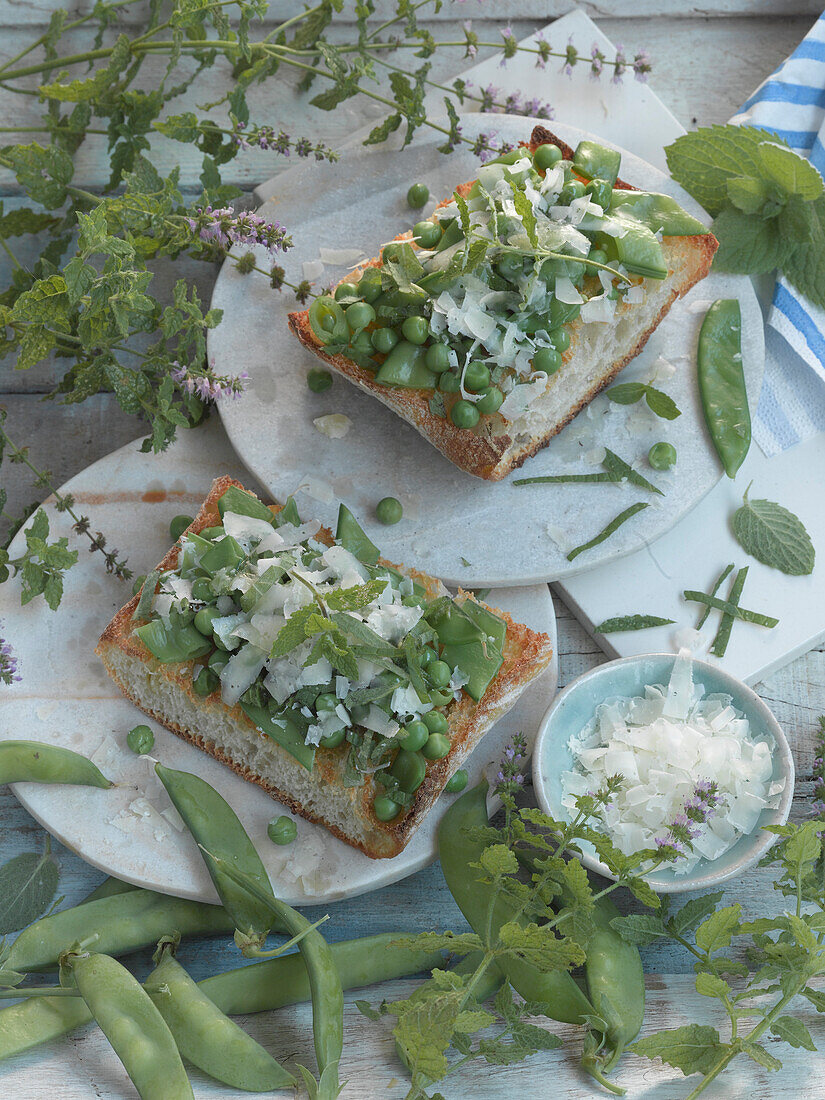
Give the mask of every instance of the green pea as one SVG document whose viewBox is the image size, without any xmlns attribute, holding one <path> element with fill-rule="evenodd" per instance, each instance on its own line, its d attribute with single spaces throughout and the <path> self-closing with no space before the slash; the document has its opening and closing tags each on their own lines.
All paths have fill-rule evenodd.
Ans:
<svg viewBox="0 0 825 1100">
<path fill-rule="evenodd" d="M 574 179 L 564 185 L 559 195 L 558 203 L 562 206 L 569 206 L 574 200 L 583 196 L 585 192 L 585 185 L 579 180 Z"/>
<path fill-rule="evenodd" d="M 353 298 L 358 297 L 358 288 L 356 284 L 347 281 L 339 284 L 334 291 L 334 298 L 339 301 L 345 298 Z"/>
<path fill-rule="evenodd" d="M 461 428 L 471 428 L 478 424 L 480 418 L 480 414 L 474 404 L 464 399 L 459 399 L 452 407 L 450 411 L 450 419 L 455 426 Z"/>
<path fill-rule="evenodd" d="M 475 406 L 479 413 L 483 415 L 489 415 L 497 412 L 504 400 L 504 395 L 500 388 L 496 386 L 489 387 Z"/>
<path fill-rule="evenodd" d="M 150 752 L 154 745 L 154 736 L 153 732 L 149 726 L 144 724 L 140 724 L 131 729 L 127 736 L 127 744 L 130 750 L 137 754 L 144 754 Z"/>
<path fill-rule="evenodd" d="M 203 635 L 207 637 L 211 636 L 213 629 L 212 625 L 214 620 L 222 616 L 215 606 L 207 606 L 197 611 L 194 620 L 194 625 L 196 630 Z"/>
<path fill-rule="evenodd" d="M 427 729 L 431 733 L 446 733 L 448 729 L 448 722 L 446 717 L 441 711 L 431 711 L 423 716 L 423 721 Z"/>
<path fill-rule="evenodd" d="M 430 646 L 426 646 L 421 649 L 420 656 L 420 660 L 422 667 L 426 667 L 432 661 L 438 659 L 438 653 Z"/>
<path fill-rule="evenodd" d="M 373 268 L 369 268 L 364 274 L 358 284 L 358 292 L 359 296 L 369 303 L 373 303 L 382 293 L 381 277 L 377 269 Z"/>
<path fill-rule="evenodd" d="M 585 193 L 590 195 L 592 201 L 602 207 L 605 211 L 609 208 L 612 197 L 612 186 L 609 181 L 602 179 L 594 178 L 585 186 Z"/>
<path fill-rule="evenodd" d="M 338 698 L 332 693 L 323 693 L 318 695 L 315 701 L 315 709 L 317 713 L 333 712 L 338 704 Z"/>
<path fill-rule="evenodd" d="M 588 255 L 588 258 L 596 262 L 604 264 L 608 264 L 608 257 L 606 252 L 602 249 L 598 248 L 593 248 Z"/>
<path fill-rule="evenodd" d="M 437 660 L 430 663 L 426 670 L 427 677 L 435 687 L 441 689 L 446 688 L 450 681 L 452 670 L 446 662 L 441 660 Z"/>
<path fill-rule="evenodd" d="M 536 149 L 533 155 L 533 162 L 536 169 L 540 171 L 544 171 L 556 165 L 562 158 L 562 151 L 558 146 L 551 144 L 543 144 Z"/>
<path fill-rule="evenodd" d="M 422 221 L 415 224 L 413 231 L 413 237 L 416 242 L 421 248 L 428 249 L 434 248 L 441 238 L 442 232 L 440 224 L 430 221 Z"/>
<path fill-rule="evenodd" d="M 457 793 L 462 791 L 466 788 L 468 781 L 468 772 L 464 769 L 458 769 L 448 781 L 444 789 L 448 793 Z"/>
<path fill-rule="evenodd" d="M 555 348 L 548 348 L 539 348 L 534 355 L 532 362 L 533 369 L 537 371 L 544 371 L 549 374 L 553 374 L 560 368 L 562 361 L 562 354 Z"/>
<path fill-rule="evenodd" d="M 207 662 L 208 667 L 218 675 L 228 662 L 229 658 L 228 653 L 216 649 L 210 656 Z"/>
<path fill-rule="evenodd" d="M 427 340 L 429 333 L 429 326 L 427 321 L 424 317 L 412 316 L 404 320 L 401 327 L 403 336 L 411 343 L 417 345 L 423 345 Z"/>
<path fill-rule="evenodd" d="M 438 386 L 439 390 L 446 393 L 455 393 L 460 391 L 460 379 L 458 375 L 450 370 L 446 370 L 439 376 Z"/>
<path fill-rule="evenodd" d="M 464 385 L 467 390 L 474 393 L 478 393 L 487 389 L 491 383 L 490 373 L 489 369 L 485 363 L 474 360 L 467 365 L 464 375 Z"/>
<path fill-rule="evenodd" d="M 200 537 L 210 541 L 224 534 L 224 530 L 223 526 L 217 525 L 204 528 L 198 533 Z"/>
<path fill-rule="evenodd" d="M 449 349 L 447 345 L 439 343 L 435 343 L 428 346 L 425 356 L 426 367 L 435 373 L 441 374 L 449 368 L 450 364 L 450 360 Z"/>
<path fill-rule="evenodd" d="M 509 253 L 505 253 L 496 261 L 495 266 L 496 270 L 501 276 L 509 281 L 515 281 L 520 278 L 523 272 L 523 264 L 520 256 Z"/>
<path fill-rule="evenodd" d="M 419 182 L 412 184 L 407 193 L 407 202 L 410 208 L 414 209 L 418 209 L 424 206 L 427 202 L 429 198 L 429 188 L 424 184 Z"/>
<path fill-rule="evenodd" d="M 320 743 L 321 747 L 329 749 L 336 748 L 342 744 L 345 738 L 345 729 L 340 729 L 321 739 Z"/>
<path fill-rule="evenodd" d="M 193 680 L 193 689 L 198 696 L 206 696 L 217 690 L 220 683 L 219 677 L 214 671 L 207 667 L 201 667 Z"/>
<path fill-rule="evenodd" d="M 672 444 L 665 442 L 660 442 L 653 445 L 648 452 L 648 460 L 652 468 L 658 470 L 666 470 L 674 465 L 677 459 L 677 453 L 675 448 Z"/>
<path fill-rule="evenodd" d="M 313 368 L 308 372 L 306 380 L 308 388 L 315 393 L 322 393 L 331 387 L 333 381 L 331 373 L 327 370 L 319 368 Z"/>
<path fill-rule="evenodd" d="M 282 815 L 277 818 L 270 821 L 267 827 L 267 835 L 272 842 L 279 845 L 287 845 L 293 842 L 297 836 L 297 825 L 292 819 L 285 815 Z"/>
<path fill-rule="evenodd" d="M 419 752 L 412 752 L 402 748 L 398 752 L 390 770 L 392 775 L 397 781 L 402 791 L 412 794 L 422 785 L 426 775 L 426 763 Z"/>
<path fill-rule="evenodd" d="M 554 347 L 557 351 L 562 352 L 566 351 L 570 345 L 570 336 L 568 331 L 564 328 L 560 328 L 550 332 L 550 337 Z"/>
<path fill-rule="evenodd" d="M 375 320 L 375 310 L 371 305 L 365 302 L 356 302 L 346 308 L 345 313 L 346 322 L 351 332 L 355 333 L 360 331 L 373 321 Z"/>
<path fill-rule="evenodd" d="M 132 594 L 137 595 L 142 588 L 144 583 L 146 579 L 146 575 L 143 574 L 136 577 L 133 582 L 132 589 Z"/>
<path fill-rule="evenodd" d="M 399 337 L 393 328 L 386 327 L 379 327 L 372 330 L 370 335 L 373 348 L 378 352 L 385 355 L 389 353 L 398 343 Z"/>
<path fill-rule="evenodd" d="M 410 752 L 415 752 L 422 748 L 428 739 L 430 731 L 424 721 L 416 719 L 405 726 L 403 736 L 399 736 L 399 743 L 402 748 Z"/>
<path fill-rule="evenodd" d="M 194 600 L 205 602 L 209 602 L 214 596 L 214 590 L 209 580 L 203 577 L 199 577 L 193 582 L 192 589 L 192 596 Z"/>
<path fill-rule="evenodd" d="M 381 821 L 389 821 L 394 819 L 400 811 L 401 807 L 388 795 L 384 794 L 380 794 L 374 799 L 373 808 L 376 817 Z"/>
<path fill-rule="evenodd" d="M 174 517 L 169 526 L 170 535 L 173 541 L 177 541 L 183 533 L 190 525 L 193 521 L 193 517 L 181 514 Z"/>
<path fill-rule="evenodd" d="M 403 513 L 403 508 L 399 500 L 393 497 L 385 497 L 380 500 L 376 506 L 376 517 L 381 524 L 388 525 L 393 525 L 397 523 L 402 519 Z"/>
<path fill-rule="evenodd" d="M 450 690 L 444 691 L 436 689 L 431 689 L 429 692 L 430 700 L 434 706 L 445 706 L 453 701 L 453 694 Z"/>
<path fill-rule="evenodd" d="M 424 757 L 429 760 L 437 760 L 447 756 L 450 751 L 451 746 L 448 736 L 441 734 L 431 734 L 428 740 L 421 751 Z"/>
<path fill-rule="evenodd" d="M 350 342 L 350 347 L 363 355 L 372 356 L 374 350 L 371 339 L 371 334 L 364 329 L 353 336 Z M 372 369 L 377 369 L 378 363 L 372 365 Z"/>
</svg>

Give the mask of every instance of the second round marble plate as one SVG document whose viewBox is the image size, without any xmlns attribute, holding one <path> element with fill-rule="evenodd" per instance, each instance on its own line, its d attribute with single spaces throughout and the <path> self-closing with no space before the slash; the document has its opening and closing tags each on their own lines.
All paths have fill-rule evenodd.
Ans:
<svg viewBox="0 0 825 1100">
<path fill-rule="evenodd" d="M 3 634 L 17 653 L 22 680 L 3 690 L 0 739 L 24 738 L 63 745 L 91 757 L 116 785 L 112 790 L 17 783 L 14 791 L 31 814 L 58 839 L 92 865 L 123 880 L 163 892 L 206 901 L 218 900 L 194 841 L 177 816 L 149 761 L 130 752 L 125 735 L 146 716 L 120 694 L 93 651 L 100 633 L 116 610 L 131 596 L 131 584 L 106 575 L 100 554 L 89 554 L 65 516 L 47 504 L 52 536 L 66 535 L 80 551 L 78 563 L 67 573 L 64 600 L 54 613 L 38 598 L 21 608 L 19 579 L 5 583 L 0 594 Z M 153 756 L 171 766 L 196 773 L 217 788 L 237 812 L 261 854 L 278 896 L 292 904 L 328 903 L 387 885 L 416 871 L 435 858 L 437 823 L 454 796 L 443 795 L 403 853 L 391 860 L 371 860 L 318 826 L 297 818 L 298 838 L 290 847 L 276 847 L 266 836 L 267 823 L 286 809 L 260 789 L 157 724 L 149 722 L 155 733 Z M 126 555 L 135 574 L 149 572 L 169 547 L 168 522 L 178 513 L 194 514 L 215 476 L 226 472 L 249 482 L 217 421 L 181 435 L 165 455 L 143 455 L 131 444 L 95 463 L 64 486 L 99 530 Z M 532 744 L 541 716 L 556 691 L 556 661 L 482 741 L 467 763 L 471 783 L 477 782 L 486 766 L 498 760 L 508 739 L 521 730 Z M 555 649 L 555 617 L 547 584 L 491 593 L 489 599 L 533 627 L 551 634 Z M 315 502 L 299 495 L 298 504 L 307 517 L 313 513 Z M 19 532 L 12 544 L 13 557 L 24 538 Z"/>
<path fill-rule="evenodd" d="M 569 577 L 641 548 L 668 530 L 717 483 L 723 472 L 707 435 L 699 399 L 695 360 L 699 326 L 711 300 L 738 297 L 743 317 L 743 362 L 754 411 L 764 364 L 763 320 L 749 279 L 714 272 L 676 303 L 639 356 L 621 373 L 621 381 L 645 380 L 674 368 L 676 372 L 655 382 L 673 397 L 682 415 L 672 422 L 661 420 L 643 406 L 617 406 L 601 395 L 516 474 L 500 482 L 486 482 L 459 470 L 390 410 L 336 374 L 332 388 L 319 395 L 308 390 L 305 375 L 319 361 L 288 332 L 286 314 L 297 307 L 291 291 L 273 292 L 266 276 L 254 272 L 243 276 L 227 261 L 216 284 L 212 305 L 225 311 L 221 324 L 209 332 L 209 352 L 219 373 L 249 372 L 249 388 L 238 401 L 222 403 L 220 413 L 236 451 L 278 500 L 309 481 L 320 494 L 316 512 L 326 524 L 334 521 L 336 499 L 344 499 L 391 560 L 415 562 L 427 571 L 465 586 L 519 585 Z M 365 259 L 423 215 L 409 210 L 405 196 L 411 181 L 425 181 L 434 202 L 477 173 L 478 159 L 465 147 L 448 157 L 436 152 L 440 141 L 420 134 L 409 148 L 365 147 L 352 138 L 337 165 L 304 163 L 258 188 L 263 216 L 287 226 L 295 246 L 278 260 L 294 281 L 303 277 L 303 263 L 317 263 L 321 249 L 357 249 Z M 646 473 L 664 490 L 664 498 L 610 483 L 513 487 L 513 477 L 593 471 L 605 445 Z M 632 184 L 674 195 L 691 212 L 707 221 L 700 208 L 666 174 L 624 151 L 621 176 Z M 651 505 L 600 545 L 569 562 L 566 553 L 595 536 L 613 517 L 641 498 Z M 679 453 L 676 467 L 666 475 L 654 474 L 643 460 L 652 443 L 670 441 Z M 528 138 L 535 120 L 496 115 L 497 137 L 512 143 Z M 373 517 L 377 501 L 388 494 L 402 500 L 405 518 L 393 528 L 382 528 Z M 315 418 L 341 412 L 352 422 L 344 438 L 329 438 L 314 427 Z M 463 133 L 470 137 L 491 126 L 490 115 L 462 115 Z M 339 281 L 354 264 L 324 267 L 318 286 Z M 574 147 L 585 132 L 553 122 L 552 129 Z M 261 251 L 257 261 L 266 269 L 272 262 Z"/>
</svg>

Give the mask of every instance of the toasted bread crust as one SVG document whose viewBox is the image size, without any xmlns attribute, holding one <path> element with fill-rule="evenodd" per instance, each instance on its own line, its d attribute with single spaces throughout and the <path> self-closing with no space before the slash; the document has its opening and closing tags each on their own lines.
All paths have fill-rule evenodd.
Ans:
<svg viewBox="0 0 825 1100">
<path fill-rule="evenodd" d="M 308 310 L 292 312 L 288 317 L 289 327 L 302 344 L 338 372 L 402 417 L 458 467 L 483 479 L 500 480 L 546 445 L 640 353 L 677 298 L 683 296 L 708 273 L 719 242 L 711 233 L 702 235 L 664 238 L 661 245 L 670 270 L 684 269 L 684 277 L 676 284 L 654 320 L 628 352 L 607 365 L 595 385 L 567 414 L 540 436 L 535 436 L 514 451 L 507 420 L 498 415 L 483 417 L 476 429 L 457 428 L 449 419 L 434 415 L 429 408 L 430 390 L 394 389 L 378 384 L 372 373 L 341 354 L 329 355 L 317 340 L 310 326 Z M 526 147 L 532 154 L 539 145 L 551 142 L 559 146 L 565 159 L 572 159 L 573 149 L 542 126 L 535 126 Z M 578 320 L 569 325 L 572 343 L 563 356 L 563 363 L 568 363 L 575 353 L 577 333 L 583 323 Z M 365 262 L 344 277 L 348 281 L 360 276 L 367 268 L 380 266 L 380 256 Z M 474 180 L 458 186 L 455 190 L 466 197 Z M 619 178 L 617 187 L 628 190 L 639 189 Z M 411 230 L 397 236 L 395 240 L 412 241 Z M 622 302 L 617 309 L 625 311 L 634 308 Z M 438 204 L 438 209 L 451 201 L 451 196 Z"/>
<path fill-rule="evenodd" d="M 402 816 L 389 823 L 381 822 L 373 814 L 372 802 L 380 786 L 369 776 L 361 787 L 346 788 L 354 827 L 351 832 L 304 806 L 290 791 L 226 755 L 213 742 L 137 700 L 114 666 L 115 653 L 128 655 L 167 680 L 201 712 L 221 712 L 244 729 L 250 739 L 264 738 L 275 753 L 291 761 L 293 757 L 259 731 L 239 706 L 227 707 L 221 700 L 219 690 L 206 697 L 197 697 L 192 688 L 193 661 L 176 664 L 160 664 L 133 633 L 132 616 L 139 600 L 139 593 L 117 612 L 104 631 L 95 650 L 110 675 L 128 698 L 166 728 L 219 760 L 248 781 L 254 782 L 297 814 L 326 827 L 341 840 L 357 848 L 372 858 L 389 858 L 401 852 L 450 779 L 495 721 L 511 707 L 520 691 L 546 668 L 553 656 L 551 638 L 514 622 L 506 612 L 492 608 L 507 622 L 504 663 L 479 704 L 464 693 L 446 709 L 450 727 L 451 750 L 447 757 L 429 763 L 425 780 Z M 341 787 L 346 755 L 346 745 L 333 750 L 318 748 L 312 773 L 321 787 L 330 783 Z M 188 530 L 194 533 L 221 522 L 216 502 L 230 486 L 244 487 L 232 477 L 217 478 Z M 423 584 L 432 598 L 444 589 L 439 581 L 414 569 L 402 570 Z M 175 568 L 178 560 L 179 542 L 169 550 L 157 567 L 160 572 Z M 331 544 L 331 533 L 323 527 L 316 538 Z M 459 599 L 475 599 L 472 595 L 459 591 Z"/>
</svg>

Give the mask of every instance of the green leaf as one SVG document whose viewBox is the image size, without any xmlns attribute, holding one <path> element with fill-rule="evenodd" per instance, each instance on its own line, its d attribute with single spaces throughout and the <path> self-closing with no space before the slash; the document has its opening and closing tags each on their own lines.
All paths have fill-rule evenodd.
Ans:
<svg viewBox="0 0 825 1100">
<path fill-rule="evenodd" d="M 533 248 L 538 248 L 538 241 L 535 214 L 531 203 L 525 192 L 519 189 L 514 181 L 512 185 L 514 205 L 523 225 L 529 241 Z"/>
<path fill-rule="evenodd" d="M 50 228 L 56 224 L 58 219 L 50 215 L 33 211 L 29 208 L 23 207 L 3 213 L 3 203 L 0 203 L 0 239 L 4 239 L 38 233 Z"/>
<path fill-rule="evenodd" d="M 687 1076 L 695 1073 L 706 1074 L 714 1067 L 719 1057 L 727 1048 L 721 1043 L 718 1031 L 710 1026 L 692 1024 L 674 1029 L 664 1030 L 633 1043 L 628 1049 L 637 1055 L 651 1059 L 660 1058 L 666 1063 L 680 1070 Z"/>
<path fill-rule="evenodd" d="M 714 221 L 712 229 L 720 244 L 714 260 L 714 268 L 735 273 L 748 274 L 766 273 L 783 266 L 789 251 L 789 243 L 783 236 L 777 219 L 765 220 L 754 217 L 732 207 L 727 207 L 720 212 Z"/>
<path fill-rule="evenodd" d="M 803 1048 L 813 1052 L 817 1049 L 807 1028 L 803 1022 L 797 1018 L 788 1016 L 781 1016 L 774 1021 L 771 1027 L 771 1032 L 780 1039 L 788 1043 L 795 1048 Z"/>
<path fill-rule="evenodd" d="M 815 562 L 815 551 L 808 532 L 797 516 L 779 504 L 763 499 L 750 500 L 746 491 L 743 504 L 732 516 L 732 527 L 735 538 L 746 552 L 761 562 L 791 576 L 809 575 L 813 570 Z"/>
<path fill-rule="evenodd" d="M 51 903 L 57 890 L 59 874 L 58 864 L 49 850 L 41 855 L 34 853 L 26 853 L 16 856 L 0 867 L 0 934 L 10 933 L 27 926 L 44 914 Z"/>
<path fill-rule="evenodd" d="M 290 616 L 275 638 L 270 653 L 270 658 L 284 656 L 306 640 L 306 625 L 312 615 L 317 614 L 317 609 L 313 603 L 296 611 Z"/>
<path fill-rule="evenodd" d="M 671 917 L 669 923 L 676 934 L 683 936 L 692 931 L 704 920 L 713 913 L 724 895 L 723 891 L 713 892 L 696 898 L 692 898 Z"/>
<path fill-rule="evenodd" d="M 363 607 L 377 599 L 385 589 L 389 582 L 385 579 L 378 578 L 363 584 L 344 589 L 339 589 L 324 595 L 324 601 L 329 609 L 337 611 L 345 611 L 356 610 Z"/>
<path fill-rule="evenodd" d="M 632 631 L 673 624 L 674 620 L 651 615 L 629 615 L 615 617 L 605 620 L 594 628 L 595 633 L 605 634 L 615 632 Z"/>
<path fill-rule="evenodd" d="M 606 391 L 608 399 L 616 403 L 629 405 L 638 402 L 645 394 L 647 388 L 645 384 L 638 382 L 619 383 Z"/>
<path fill-rule="evenodd" d="M 784 274 L 793 285 L 811 299 L 812 303 L 825 308 L 825 196 L 807 205 L 806 209 L 810 212 L 810 219 L 803 239 L 789 240 L 789 246 L 782 265 Z M 783 224 L 790 210 L 786 210 L 777 221 Z M 780 224 L 780 230 L 784 230 L 784 226 Z"/>
<path fill-rule="evenodd" d="M 696 942 L 698 947 L 709 955 L 730 945 L 733 934 L 738 929 L 741 913 L 741 905 L 738 903 L 715 911 L 709 918 L 699 925 L 696 931 Z"/>
<path fill-rule="evenodd" d="M 74 168 L 72 157 L 65 151 L 54 145 L 45 148 L 35 143 L 27 145 L 16 145 L 5 148 L 4 154 L 22 187 L 26 190 L 31 198 L 48 209 L 56 209 L 64 203 L 67 193 L 66 186 L 72 179 Z"/>
<path fill-rule="evenodd" d="M 612 928 L 628 943 L 639 945 L 647 945 L 669 936 L 661 919 L 656 913 L 640 913 L 613 918 L 610 922 Z"/>
<path fill-rule="evenodd" d="M 761 1044 L 747 1040 L 741 1041 L 741 1049 L 745 1053 L 753 1060 L 767 1069 L 773 1071 L 777 1070 L 782 1068 L 782 1062 L 769 1053 Z"/>
<path fill-rule="evenodd" d="M 731 997 L 732 991 L 727 982 L 714 974 L 706 971 L 701 971 L 696 978 L 696 989 L 699 994 L 707 997 L 716 998 L 724 1002 Z"/>
<path fill-rule="evenodd" d="M 760 179 L 765 171 L 759 147 L 766 142 L 783 144 L 778 136 L 764 130 L 746 126 L 716 125 L 698 129 L 680 137 L 666 149 L 667 163 L 672 176 L 712 215 L 716 215 L 728 202 L 727 183 L 729 179 L 745 177 Z"/>
<path fill-rule="evenodd" d="M 606 448 L 602 464 L 606 471 L 618 480 L 625 480 L 630 483 L 659 495 L 664 495 L 661 490 L 633 468 L 623 459 L 612 451 Z"/>
<path fill-rule="evenodd" d="M 626 885 L 637 899 L 651 909 L 658 909 L 660 904 L 660 899 L 649 885 L 645 879 L 635 876 L 627 878 Z"/>
<path fill-rule="evenodd" d="M 821 1013 L 825 1012 L 825 992 L 814 989 L 810 987 L 806 987 L 800 992 L 813 1004 L 817 1011 Z"/>
<path fill-rule="evenodd" d="M 503 924 L 499 930 L 499 941 L 507 948 L 530 965 L 543 972 L 569 970 L 584 963 L 586 956 L 580 945 L 569 939 L 559 937 L 553 929 L 533 923 L 525 925 L 513 921 Z"/>
<path fill-rule="evenodd" d="M 731 203 L 740 210 L 747 214 L 753 215 L 760 211 L 768 196 L 768 189 L 763 181 L 747 177 L 727 179 L 727 195 Z"/>
<path fill-rule="evenodd" d="M 679 417 L 681 413 L 675 403 L 669 395 L 649 385 L 646 388 L 645 398 L 648 406 L 658 417 L 669 420 L 673 420 Z"/>
<path fill-rule="evenodd" d="M 470 211 L 466 200 L 459 192 L 455 192 L 453 197 L 459 212 L 459 217 L 463 235 L 466 239 L 470 237 L 471 228 Z"/>
<path fill-rule="evenodd" d="M 823 179 L 812 163 L 784 145 L 771 142 L 763 142 L 757 148 L 764 174 L 786 193 L 800 196 L 805 201 L 812 201 L 823 195 Z"/>
<path fill-rule="evenodd" d="M 481 867 L 492 877 L 508 874 L 514 874 L 519 869 L 519 863 L 514 853 L 504 844 L 494 844 L 484 849 L 480 858 Z"/>
</svg>

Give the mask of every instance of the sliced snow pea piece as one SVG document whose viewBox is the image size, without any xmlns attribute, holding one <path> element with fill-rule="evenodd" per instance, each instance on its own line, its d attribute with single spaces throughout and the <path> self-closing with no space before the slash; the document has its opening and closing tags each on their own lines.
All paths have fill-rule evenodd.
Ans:
<svg viewBox="0 0 825 1100">
<path fill-rule="evenodd" d="M 332 297 L 328 295 L 322 295 L 314 300 L 309 310 L 308 317 L 313 334 L 322 346 L 332 342 L 341 342 L 347 340 L 348 328 L 344 316 L 344 311 L 339 303 Z"/>
<path fill-rule="evenodd" d="M 434 389 L 438 381 L 436 374 L 426 366 L 426 350 L 423 346 L 414 344 L 407 340 L 401 340 L 390 352 L 376 374 L 376 381 L 382 384 L 417 389 Z"/>
<path fill-rule="evenodd" d="M 245 556 L 243 548 L 232 536 L 226 535 L 219 542 L 211 544 L 209 549 L 202 556 L 200 560 L 200 568 L 213 577 L 219 570 L 236 567 L 242 561 Z"/>
<path fill-rule="evenodd" d="M 156 967 L 146 979 L 144 987 L 172 1033 L 179 1052 L 191 1063 L 213 1078 L 237 1089 L 253 1092 L 267 1092 L 291 1087 L 296 1081 L 265 1049 L 222 1012 L 175 959 L 176 940 L 165 936 L 160 942 L 155 957 Z"/>
<path fill-rule="evenodd" d="M 489 824 L 486 803 L 487 784 L 486 779 L 478 786 L 464 793 L 449 807 L 440 824 L 438 834 L 439 856 L 443 873 L 451 893 L 473 930 L 483 936 L 488 934 L 495 940 L 501 925 L 513 920 L 526 924 L 528 919 L 518 915 L 518 902 L 503 893 L 492 894 L 493 887 L 478 881 L 479 873 L 473 865 L 478 864 L 486 843 L 471 837 Z M 595 1014 L 592 1006 L 569 973 L 560 971 L 545 974 L 516 957 L 502 957 L 497 965 L 492 965 L 487 972 L 504 973 L 517 992 L 528 1001 L 540 1003 L 542 1012 L 550 1018 L 569 1023 L 584 1023 L 586 1016 Z"/>
<path fill-rule="evenodd" d="M 486 162 L 485 167 L 497 164 L 501 164 L 512 165 L 524 157 L 530 155 L 528 151 L 525 147 L 517 147 L 501 155 Z"/>
<path fill-rule="evenodd" d="M 267 709 L 242 699 L 239 704 L 246 715 L 256 727 L 287 751 L 310 772 L 314 767 L 315 747 L 304 743 L 304 734 L 288 714 L 273 714 Z"/>
<path fill-rule="evenodd" d="M 269 508 L 255 497 L 236 486 L 230 486 L 218 501 L 218 509 L 222 520 L 226 512 L 250 516 L 272 523 L 273 515 Z"/>
<path fill-rule="evenodd" d="M 206 638 L 191 624 L 167 627 L 162 620 L 156 619 L 137 628 L 134 633 L 143 643 L 155 658 L 163 663 L 174 663 L 186 661 L 205 655 L 213 649 L 212 641 Z"/>
<path fill-rule="evenodd" d="M 741 313 L 738 299 L 728 299 L 715 301 L 706 314 L 700 332 L 697 359 L 699 388 L 706 422 L 713 442 L 728 477 L 734 478 L 748 453 L 751 440 L 751 422 L 741 352 Z"/>
<path fill-rule="evenodd" d="M 120 956 L 153 944 L 170 929 L 176 929 L 183 936 L 199 936 L 232 933 L 234 923 L 221 906 L 188 900 L 136 888 L 127 892 L 100 898 L 44 917 L 29 926 L 14 940 L 3 966 L 19 972 L 46 970 L 56 966 L 61 953 L 74 943 L 81 942 L 103 953 Z"/>
<path fill-rule="evenodd" d="M 573 156 L 573 166 L 576 171 L 589 179 L 598 178 L 608 180 L 612 186 L 616 184 L 621 162 L 621 153 L 591 140 L 582 140 L 578 145 Z"/>
<path fill-rule="evenodd" d="M 70 954 L 65 957 L 65 970 L 76 985 L 93 1016 L 126 1069 L 142 1100 L 193 1100 L 193 1092 L 174 1039 L 165 1021 L 139 982 L 116 960 L 106 955 Z"/>
<path fill-rule="evenodd" d="M 493 639 L 494 643 L 499 650 L 503 649 L 506 637 L 507 625 L 505 620 L 483 605 L 471 599 L 466 599 L 462 605 L 462 609 L 481 629 L 486 636 Z"/>
<path fill-rule="evenodd" d="M 114 786 L 89 759 L 79 754 L 56 745 L 29 740 L 11 740 L 0 743 L 0 784 L 23 782 L 32 782 L 52 784 L 86 785 L 106 789 Z"/>
<path fill-rule="evenodd" d="M 155 593 L 160 575 L 159 571 L 154 571 L 147 575 L 142 586 L 136 607 L 132 615 L 132 621 L 143 620 L 147 620 L 151 617 Z"/>
<path fill-rule="evenodd" d="M 274 901 L 271 884 L 260 857 L 233 809 L 211 785 L 194 774 L 169 768 L 157 762 L 155 770 L 177 810 L 198 844 L 203 858 L 222 903 L 234 922 L 236 929 L 254 945 L 262 946 L 273 923 L 271 911 L 245 889 L 226 876 L 216 861 L 223 857 L 245 873 Z"/>
<path fill-rule="evenodd" d="M 710 231 L 703 223 L 686 212 L 671 196 L 660 193 L 614 189 L 610 205 L 612 211 L 625 211 L 644 224 L 654 232 L 661 232 L 665 236 L 707 235 Z"/>
<path fill-rule="evenodd" d="M 285 575 L 286 571 L 282 565 L 271 565 L 265 571 L 247 590 L 240 595 L 240 604 L 242 612 L 249 613 L 268 590 Z"/>
<path fill-rule="evenodd" d="M 442 228 L 444 229 L 441 238 L 435 248 L 435 252 L 440 252 L 453 245 L 458 243 L 464 239 L 460 223 L 455 218 L 450 222 L 445 221 L 441 222 Z"/>
<path fill-rule="evenodd" d="M 468 600 L 460 607 L 453 603 L 440 610 L 429 620 L 436 632 L 443 647 L 442 659 L 453 667 L 457 667 L 470 678 L 464 689 L 476 701 L 480 700 L 489 684 L 498 672 L 503 662 L 501 648 L 507 625 L 491 613 Z M 494 626 L 496 620 L 500 626 Z"/>
<path fill-rule="evenodd" d="M 375 565 L 379 557 L 379 550 L 371 541 L 361 527 L 349 509 L 342 502 L 339 506 L 335 538 L 345 549 L 349 550 L 358 560 L 367 565 Z"/>
<path fill-rule="evenodd" d="M 278 512 L 274 513 L 270 513 L 271 521 L 276 528 L 289 524 L 295 526 L 299 526 L 301 522 L 294 497 L 290 496 Z"/>
<path fill-rule="evenodd" d="M 619 259 L 630 272 L 651 278 L 662 279 L 667 277 L 668 269 L 664 259 L 661 244 L 652 230 L 631 217 L 618 219 L 625 230 L 622 236 L 615 239 L 615 245 Z"/>
</svg>

